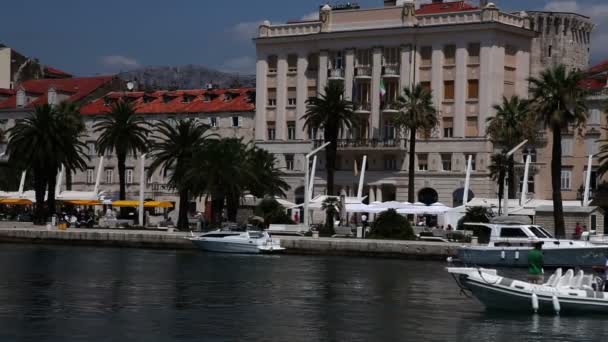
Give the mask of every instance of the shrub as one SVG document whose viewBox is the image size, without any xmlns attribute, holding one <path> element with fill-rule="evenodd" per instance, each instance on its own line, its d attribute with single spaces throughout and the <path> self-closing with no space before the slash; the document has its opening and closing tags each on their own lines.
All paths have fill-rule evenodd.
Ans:
<svg viewBox="0 0 608 342">
<path fill-rule="evenodd" d="M 294 224 L 293 220 L 289 216 L 282 205 L 273 198 L 265 198 L 258 204 L 255 210 L 255 214 L 263 218 L 266 227 L 271 224 Z"/>
<path fill-rule="evenodd" d="M 466 213 L 458 222 L 457 226 L 457 230 L 465 230 L 464 223 L 489 223 L 491 218 L 493 217 L 493 213 L 491 209 L 482 207 L 470 207 L 466 209 Z"/>
<path fill-rule="evenodd" d="M 369 238 L 376 239 L 388 239 L 411 240 L 415 240 L 415 234 L 408 220 L 404 216 L 400 215 L 394 210 L 391 209 L 380 214 L 376 219 L 372 226 L 372 229 Z"/>
</svg>

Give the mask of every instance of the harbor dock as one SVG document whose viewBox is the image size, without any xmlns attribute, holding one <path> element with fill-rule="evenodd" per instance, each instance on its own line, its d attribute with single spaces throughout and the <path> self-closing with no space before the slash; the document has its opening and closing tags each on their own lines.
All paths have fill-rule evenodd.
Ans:
<svg viewBox="0 0 608 342">
<path fill-rule="evenodd" d="M 186 238 L 191 234 L 187 232 L 171 232 L 155 230 L 99 229 L 86 229 L 70 228 L 62 231 L 56 228 L 36 227 L 30 224 L 8 223 L 0 224 L 0 243 L 56 244 L 132 248 L 141 248 L 187 250 L 196 248 Z M 379 257 L 430 260 L 444 260 L 450 256 L 456 256 L 457 248 L 463 244 L 456 243 L 383 240 L 351 239 L 343 238 L 320 238 L 281 236 L 276 236 L 289 254 L 352 256 Z"/>
</svg>

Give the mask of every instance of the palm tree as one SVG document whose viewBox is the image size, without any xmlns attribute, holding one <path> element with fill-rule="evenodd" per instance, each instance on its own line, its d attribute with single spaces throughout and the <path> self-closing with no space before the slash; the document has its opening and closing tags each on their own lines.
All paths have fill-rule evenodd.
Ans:
<svg viewBox="0 0 608 342">
<path fill-rule="evenodd" d="M 208 134 L 209 126 L 199 123 L 195 120 L 189 119 L 190 120 L 169 121 L 160 121 L 156 127 L 157 131 L 154 142 L 151 147 L 152 152 L 151 157 L 153 161 L 148 171 L 150 175 L 161 166 L 165 170 L 172 170 L 170 178 L 169 185 L 178 191 L 180 200 L 178 212 L 178 217 L 177 228 L 183 230 L 188 230 L 188 219 L 187 215 L 189 198 L 191 198 L 191 184 L 187 181 L 185 175 L 187 166 L 193 162 L 192 158 L 196 153 L 204 148 L 209 139 L 218 137 L 214 134 Z"/>
<path fill-rule="evenodd" d="M 56 113 L 60 116 L 59 120 L 60 120 L 65 124 L 66 128 L 73 130 L 76 136 L 80 136 L 86 132 L 86 126 L 82 117 L 80 113 L 80 108 L 76 103 L 69 101 L 62 101 L 55 109 Z M 76 170 L 66 169 L 66 189 L 71 191 L 72 187 L 72 172 Z"/>
<path fill-rule="evenodd" d="M 325 235 L 330 236 L 334 234 L 334 224 L 335 216 L 339 214 L 340 202 L 338 198 L 334 197 L 328 197 L 323 201 L 321 205 L 321 209 L 326 212 L 326 219 L 325 228 L 322 234 Z"/>
<path fill-rule="evenodd" d="M 510 98 L 503 97 L 502 103 L 493 106 L 496 111 L 496 115 L 487 119 L 487 136 L 494 145 L 502 150 L 504 155 L 523 141 L 527 139 L 529 146 L 534 146 L 538 144 L 538 129 L 533 117 L 530 115 L 529 102 L 526 100 L 520 99 L 517 95 Z M 508 170 L 508 190 L 509 198 L 513 198 L 516 194 L 515 183 L 515 164 L 513 155 L 501 165 Z M 505 181 L 503 176 L 502 181 Z"/>
<path fill-rule="evenodd" d="M 403 95 L 398 97 L 394 105 L 399 111 L 394 120 L 396 126 L 410 132 L 409 147 L 409 163 L 408 186 L 408 202 L 415 203 L 415 163 L 417 132 L 420 130 L 431 130 L 438 124 L 437 111 L 433 105 L 432 92 L 419 84 L 409 88 L 406 86 L 403 90 Z"/>
<path fill-rule="evenodd" d="M 117 157 L 120 187 L 119 194 L 119 200 L 126 200 L 125 164 L 128 153 L 135 155 L 146 151 L 148 146 L 147 136 L 149 132 L 148 125 L 142 117 L 136 116 L 136 109 L 132 102 L 121 99 L 112 104 L 110 111 L 105 115 L 93 126 L 94 132 L 100 133 L 96 143 L 97 152 L 100 156 L 115 151 Z"/>
<path fill-rule="evenodd" d="M 54 210 L 54 187 L 56 176 L 62 164 L 68 169 L 86 169 L 86 163 L 84 156 L 84 145 L 75 132 L 64 120 L 63 116 L 59 114 L 49 105 L 43 105 L 35 108 L 34 113 L 25 119 L 17 120 L 15 124 L 8 132 L 10 137 L 7 148 L 9 156 L 9 163 L 24 169 L 30 169 L 33 174 L 36 203 L 35 208 L 34 223 L 38 225 L 45 224 L 47 216 L 47 209 L 45 205 L 45 195 L 48 186 L 48 204 L 53 214 Z"/>
<path fill-rule="evenodd" d="M 564 65 L 560 65 L 544 71 L 537 77 L 529 79 L 532 102 L 532 111 L 536 113 L 538 121 L 552 131 L 552 158 L 551 167 L 555 230 L 556 237 L 565 237 L 565 230 L 561 190 L 562 153 L 561 144 L 562 132 L 572 126 L 577 127 L 585 123 L 587 108 L 585 102 L 585 90 L 579 85 L 584 76 L 579 71 L 568 71 Z"/>
<path fill-rule="evenodd" d="M 355 125 L 356 115 L 353 111 L 353 103 L 344 98 L 344 86 L 339 82 L 329 82 L 324 90 L 324 94 L 320 94 L 314 98 L 310 98 L 307 102 L 308 108 L 303 118 L 305 121 L 304 128 L 322 129 L 324 133 L 324 141 L 330 143 L 326 149 L 326 153 L 327 191 L 329 195 L 334 195 L 334 175 L 336 168 L 337 147 L 339 134 L 341 129 L 349 130 Z"/>
<path fill-rule="evenodd" d="M 510 161 L 513 159 L 507 159 L 506 154 L 502 153 L 497 153 L 491 156 L 491 162 L 489 168 L 490 175 L 493 180 L 497 182 L 498 188 L 498 198 L 502 199 L 504 192 L 504 182 L 507 171 L 509 168 Z M 500 215 L 502 214 L 501 201 L 499 201 L 499 206 L 498 210 Z"/>
<path fill-rule="evenodd" d="M 247 158 L 248 166 L 252 171 L 251 175 L 254 177 L 249 182 L 248 187 L 249 193 L 258 198 L 263 198 L 267 196 L 272 197 L 276 196 L 285 197 L 285 191 L 290 190 L 290 186 L 283 180 L 284 172 L 276 167 L 276 158 L 273 154 L 263 149 L 253 146 L 249 149 Z"/>
</svg>

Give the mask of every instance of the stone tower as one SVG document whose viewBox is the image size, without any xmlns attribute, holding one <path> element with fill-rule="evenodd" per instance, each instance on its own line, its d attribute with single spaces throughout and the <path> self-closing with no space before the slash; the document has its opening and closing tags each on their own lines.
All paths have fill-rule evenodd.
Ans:
<svg viewBox="0 0 608 342">
<path fill-rule="evenodd" d="M 530 16 L 531 24 L 531 29 L 537 32 L 537 36 L 533 41 L 531 60 L 532 75 L 536 75 L 546 68 L 560 64 L 564 64 L 571 69 L 585 70 L 589 67 L 590 57 L 590 37 L 595 25 L 593 23 L 590 18 L 575 13 L 553 12 L 532 11 L 521 14 Z"/>
</svg>

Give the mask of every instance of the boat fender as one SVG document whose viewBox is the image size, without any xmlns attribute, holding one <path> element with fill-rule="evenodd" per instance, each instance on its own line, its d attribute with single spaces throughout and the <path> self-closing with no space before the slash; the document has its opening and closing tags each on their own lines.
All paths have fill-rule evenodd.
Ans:
<svg viewBox="0 0 608 342">
<path fill-rule="evenodd" d="M 447 257 L 446 261 L 449 263 L 452 263 L 453 261 L 453 257 Z"/>
<path fill-rule="evenodd" d="M 553 307 L 557 315 L 558 313 L 558 316 L 561 310 L 560 304 L 558 298 L 555 296 L 553 296 L 552 299 Z"/>
<path fill-rule="evenodd" d="M 519 250 L 516 250 L 515 253 L 515 260 L 519 260 L 520 255 Z"/>
<path fill-rule="evenodd" d="M 502 250 L 501 253 L 501 260 L 505 260 L 506 256 L 506 254 L 505 250 Z"/>
<path fill-rule="evenodd" d="M 533 310 L 534 310 L 534 313 L 537 313 L 539 308 L 539 303 L 538 296 L 534 293 L 532 293 L 531 301 Z"/>
</svg>

